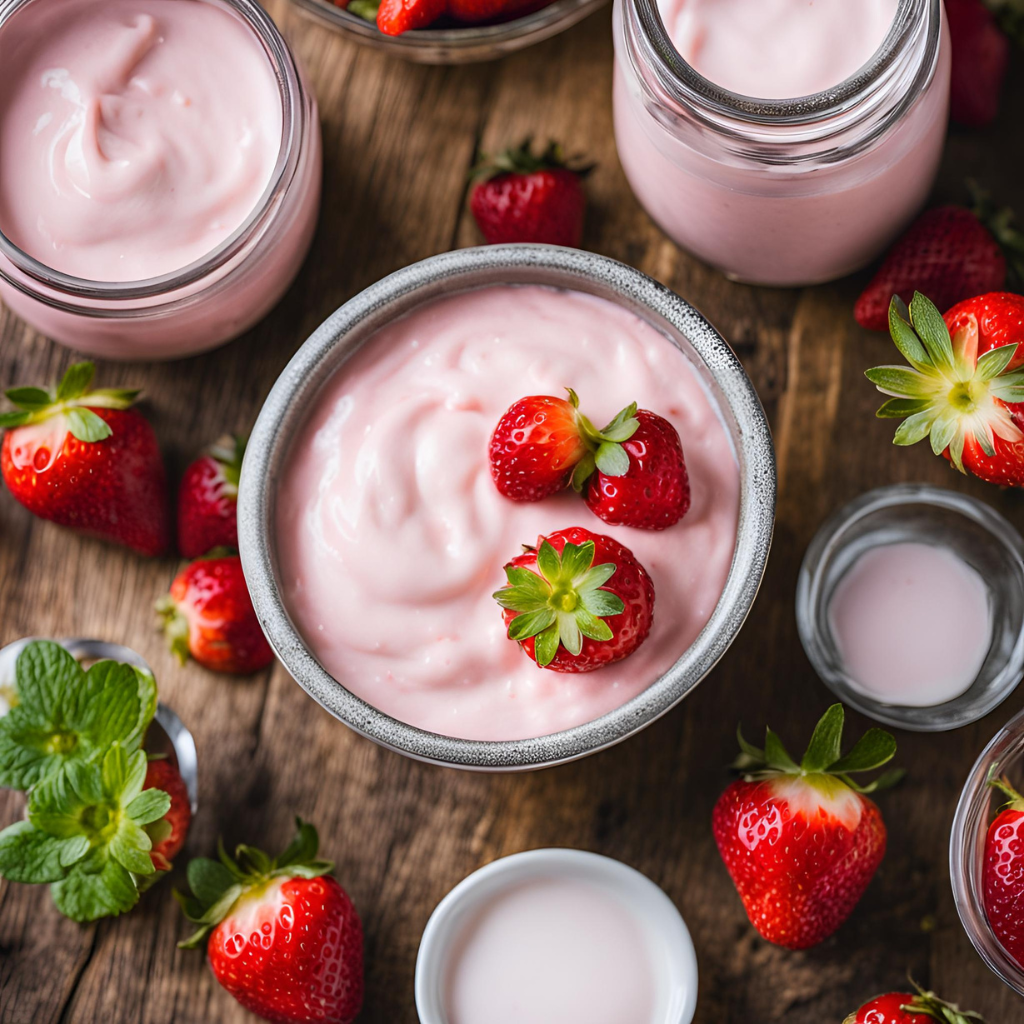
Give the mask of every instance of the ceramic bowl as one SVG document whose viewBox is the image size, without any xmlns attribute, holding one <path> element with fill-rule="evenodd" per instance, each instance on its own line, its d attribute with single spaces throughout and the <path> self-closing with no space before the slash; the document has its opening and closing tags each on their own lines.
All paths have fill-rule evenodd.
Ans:
<svg viewBox="0 0 1024 1024">
<path fill-rule="evenodd" d="M 238 502 L 239 545 L 243 568 L 261 625 L 282 663 L 301 686 L 326 709 L 361 734 L 405 755 L 439 764 L 481 770 L 521 770 L 549 766 L 591 754 L 637 733 L 677 704 L 708 674 L 739 632 L 756 595 L 769 551 L 774 521 L 776 482 L 774 451 L 763 409 L 738 359 L 716 330 L 687 302 L 643 273 L 603 256 L 551 245 L 484 246 L 442 254 L 398 271 L 357 295 L 323 323 L 297 352 L 272 389 L 257 420 L 246 451 Z M 290 444 L 321 388 L 377 329 L 422 304 L 451 293 L 497 284 L 535 284 L 592 293 L 622 306 L 649 322 L 686 353 L 717 403 L 737 456 L 741 485 L 738 533 L 730 571 L 722 594 L 705 628 L 665 674 L 629 702 L 597 719 L 574 728 L 536 738 L 511 741 L 475 741 L 430 733 L 392 718 L 354 695 L 320 665 L 287 613 L 277 578 L 275 542 L 275 484 L 289 455 Z"/>
</svg>

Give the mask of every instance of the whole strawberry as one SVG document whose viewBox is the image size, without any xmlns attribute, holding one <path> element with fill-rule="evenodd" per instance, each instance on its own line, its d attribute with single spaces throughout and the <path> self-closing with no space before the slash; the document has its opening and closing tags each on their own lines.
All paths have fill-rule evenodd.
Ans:
<svg viewBox="0 0 1024 1024">
<path fill-rule="evenodd" d="M 972 296 L 1004 288 L 1007 281 L 1007 259 L 1000 241 L 974 211 L 961 206 L 947 205 L 926 210 L 891 248 L 880 267 L 856 302 L 854 313 L 856 321 L 866 329 L 882 331 L 889 327 L 888 310 L 894 294 L 908 304 L 916 291 L 925 294 L 942 310 Z M 1009 224 L 1009 214 L 995 214 L 992 223 L 1016 261 L 1020 260 L 1020 236 Z"/>
<path fill-rule="evenodd" d="M 928 437 L 934 453 L 945 455 L 960 472 L 969 472 L 985 481 L 1006 486 L 1024 487 L 1024 370 L 1024 297 L 1010 293 L 992 293 L 964 301 L 942 315 L 924 295 L 915 295 L 908 309 L 895 297 L 889 311 L 892 339 L 911 366 L 881 366 L 865 373 L 882 393 L 891 396 L 876 413 L 881 418 L 906 418 L 896 431 L 894 443 L 908 446 Z"/>
<path fill-rule="evenodd" d="M 589 167 L 572 167 L 564 160 L 559 146 L 552 142 L 539 157 L 532 152 L 531 140 L 527 139 L 519 147 L 507 150 L 494 156 L 483 156 L 471 174 L 475 181 L 470 196 L 470 209 L 487 243 L 542 243 L 573 247 L 579 246 L 582 237 L 585 201 L 581 180 L 590 171 Z"/>
<path fill-rule="evenodd" d="M 992 122 L 998 113 L 1003 84 L 1010 57 L 1010 41 L 1000 28 L 994 16 L 982 0 L 944 0 L 952 45 L 950 113 L 953 120 L 968 127 L 982 127 Z"/>
<path fill-rule="evenodd" d="M 537 549 L 529 549 L 504 566 L 508 584 L 492 595 L 502 608 L 509 635 L 540 667 L 568 673 L 589 672 L 620 660 L 634 652 L 648 636 L 652 624 L 655 592 L 651 578 L 630 551 L 613 539 L 574 527 L 538 538 Z"/>
<path fill-rule="evenodd" d="M 378 28 L 383 33 L 394 37 L 407 31 L 426 28 L 443 15 L 446 8 L 446 0 L 381 0 L 375 16 Z M 372 11 L 372 5 L 363 0 L 354 0 L 348 5 L 348 9 L 366 18 Z"/>
<path fill-rule="evenodd" d="M 153 844 L 149 852 L 153 864 L 157 871 L 169 872 L 175 858 L 184 845 L 191 822 L 191 805 L 186 785 L 176 765 L 166 757 L 148 761 L 144 787 L 160 789 L 169 795 L 171 802 L 168 810 L 161 819 L 146 826 L 146 830 Z"/>
<path fill-rule="evenodd" d="M 1024 901 L 1024 799 L 1006 780 L 991 778 L 989 784 L 1005 794 L 1009 800 L 989 827 L 984 845 L 983 888 L 984 904 L 988 921 L 1000 943 L 1011 957 L 1024 968 L 1024 916 L 1020 913 Z"/>
<path fill-rule="evenodd" d="M 843 1024 L 933 1024 L 936 1020 L 942 1024 L 985 1024 L 977 1013 L 961 1010 L 955 1005 L 944 1002 L 932 992 L 927 992 L 915 986 L 918 990 L 912 993 L 902 992 L 885 994 L 872 999 L 846 1018 Z"/>
<path fill-rule="evenodd" d="M 886 848 L 886 830 L 877 806 L 863 794 L 896 780 L 892 773 L 863 788 L 852 781 L 849 774 L 875 769 L 888 762 L 896 753 L 893 736 L 879 729 L 870 729 L 848 754 L 842 756 L 840 747 L 844 710 L 836 703 L 823 716 L 799 765 L 793 761 L 774 732 L 767 730 L 765 748 L 759 750 L 738 737 L 743 752 L 735 764 L 744 776 L 725 790 L 713 811 L 713 831 L 718 848 L 753 926 L 764 939 L 792 950 L 815 946 L 833 933 L 851 914 L 881 862 Z"/>
<path fill-rule="evenodd" d="M 131 406 L 139 392 L 119 389 L 88 390 L 95 372 L 92 362 L 72 365 L 54 390 L 20 386 L 5 393 L 18 410 L 0 415 L 0 427 L 6 428 L 0 455 L 0 470 L 11 494 L 34 515 L 86 534 L 122 544 L 146 555 L 157 556 L 167 549 L 170 537 L 166 474 L 152 426 Z"/>
<path fill-rule="evenodd" d="M 619 447 L 629 461 L 615 468 L 623 470 L 613 475 L 605 473 L 598 464 L 586 487 L 586 503 L 593 513 L 607 523 L 659 531 L 674 525 L 690 508 L 690 488 L 680 439 L 676 430 L 668 421 L 654 413 L 642 409 L 636 411 L 637 429 Z"/>
<path fill-rule="evenodd" d="M 184 664 L 189 656 L 210 670 L 236 674 L 249 674 L 265 667 L 273 661 L 274 655 L 259 625 L 237 555 L 215 553 L 210 557 L 196 560 L 183 569 L 173 581 L 168 595 L 157 602 L 156 607 L 172 650 Z"/>
<path fill-rule="evenodd" d="M 276 860 L 251 847 L 240 845 L 231 859 L 221 847 L 219 860 L 195 859 L 187 867 L 192 896 L 176 894 L 188 919 L 200 925 L 200 929 L 180 946 L 194 949 L 207 940 L 208 962 L 219 983 L 247 1010 L 275 1024 L 351 1024 L 361 1008 L 364 989 L 362 927 L 357 911 L 343 888 L 329 873 L 334 865 L 317 858 L 318 838 L 314 826 L 297 819 L 298 835 Z"/>
<path fill-rule="evenodd" d="M 237 548 L 237 493 L 246 439 L 240 436 L 224 436 L 187 467 L 180 486 L 178 498 L 178 548 L 181 555 L 189 559 L 201 557 L 217 547 Z"/>
</svg>

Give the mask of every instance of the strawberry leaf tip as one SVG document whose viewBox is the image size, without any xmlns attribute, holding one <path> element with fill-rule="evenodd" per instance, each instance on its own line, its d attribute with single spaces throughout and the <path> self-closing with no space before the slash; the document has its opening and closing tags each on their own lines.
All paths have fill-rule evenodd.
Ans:
<svg viewBox="0 0 1024 1024">
<path fill-rule="evenodd" d="M 470 180 L 476 182 L 484 181 L 502 174 L 528 175 L 543 170 L 568 170 L 580 177 L 585 177 L 593 170 L 594 164 L 581 164 L 578 156 L 566 160 L 561 145 L 551 140 L 541 154 L 534 154 L 532 137 L 528 136 L 518 145 L 494 154 L 480 153 L 477 161 L 470 171 Z"/>
<path fill-rule="evenodd" d="M 200 926 L 193 935 L 178 944 L 180 948 L 196 948 L 204 942 L 209 932 L 227 916 L 237 901 L 246 894 L 262 887 L 275 878 L 313 878 L 332 872 L 334 863 L 317 858 L 319 840 L 315 826 L 296 817 L 296 836 L 277 858 L 271 858 L 261 850 L 244 844 L 236 846 L 234 858 L 226 852 L 222 842 L 218 842 L 218 859 L 195 858 L 188 865 L 187 876 L 191 894 L 175 891 L 174 895 L 188 920 Z"/>
<path fill-rule="evenodd" d="M 572 488 L 579 493 L 596 469 L 608 476 L 624 476 L 629 470 L 629 456 L 621 444 L 632 436 L 640 426 L 637 417 L 638 404 L 634 402 L 621 410 L 603 429 L 598 430 L 586 416 L 577 411 L 576 417 L 578 429 L 587 451 L 574 469 L 571 479 Z M 579 399 L 574 390 L 567 388 L 570 401 L 578 411 Z"/>
<path fill-rule="evenodd" d="M 139 390 L 117 389 L 88 390 L 95 374 L 95 366 L 90 361 L 71 365 L 55 389 L 50 390 L 34 387 L 15 387 L 4 392 L 16 409 L 0 415 L 0 429 L 10 429 L 44 421 L 58 415 L 66 415 L 70 432 L 79 440 L 89 443 L 103 440 L 112 434 L 111 426 L 89 408 L 127 409 L 139 395 Z"/>
<path fill-rule="evenodd" d="M 766 730 L 765 748 L 758 748 L 744 739 L 741 729 L 736 733 L 741 752 L 732 765 L 748 781 L 759 781 L 783 775 L 791 775 L 820 780 L 830 776 L 838 779 L 848 787 L 865 794 L 893 786 L 905 773 L 899 769 L 884 773 L 867 785 L 859 784 L 849 777 L 853 774 L 875 770 L 888 763 L 896 754 L 896 741 L 890 733 L 878 728 L 870 728 L 844 756 L 840 750 L 845 716 L 843 705 L 836 703 L 828 709 L 817 724 L 807 749 L 799 763 L 792 758 L 779 738 L 770 728 Z"/>
<path fill-rule="evenodd" d="M 911 978 L 910 983 L 917 992 L 910 1001 L 900 1007 L 904 1012 L 923 1015 L 934 1019 L 942 1024 L 985 1024 L 984 1019 L 976 1012 L 962 1010 L 956 1005 L 944 1001 L 933 992 L 925 990 Z"/>
<path fill-rule="evenodd" d="M 880 418 L 903 418 L 895 434 L 894 444 L 906 446 L 929 438 L 933 452 L 938 455 L 948 452 L 951 463 L 964 474 L 963 454 L 966 443 L 973 442 L 988 456 L 995 455 L 995 437 L 1010 443 L 1024 441 L 1024 435 L 1014 422 L 1005 404 L 1024 401 L 1024 370 L 1008 370 L 1017 350 L 1017 344 L 1004 345 L 978 356 L 979 332 L 974 318 L 952 338 L 940 312 L 926 297 L 916 292 L 908 307 L 895 295 L 889 309 L 890 333 L 895 344 L 910 366 L 879 366 L 866 371 L 866 376 L 888 399 L 875 414 Z"/>
</svg>

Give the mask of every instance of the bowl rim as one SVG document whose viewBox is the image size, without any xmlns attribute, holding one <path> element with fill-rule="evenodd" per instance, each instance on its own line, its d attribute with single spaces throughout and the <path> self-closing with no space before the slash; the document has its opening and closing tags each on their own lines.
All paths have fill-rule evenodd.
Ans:
<svg viewBox="0 0 1024 1024">
<path fill-rule="evenodd" d="M 997 765 L 1014 746 L 1024 749 L 1024 709 L 1015 715 L 998 730 L 979 755 L 972 766 L 960 794 L 950 832 L 949 857 L 950 880 L 955 904 L 962 925 L 976 951 L 988 967 L 1001 981 L 1018 994 L 1024 996 L 1024 969 L 1010 957 L 994 934 L 988 921 L 981 889 L 984 841 L 977 843 L 978 836 L 987 834 L 991 799 L 986 799 L 987 782 L 991 766 Z"/>
<path fill-rule="evenodd" d="M 268 395 L 251 434 L 242 469 L 238 500 L 239 548 L 243 570 L 260 624 L 283 665 L 312 698 L 355 731 L 390 749 L 433 764 L 486 771 L 524 770 L 557 765 L 602 750 L 631 736 L 670 710 L 708 674 L 739 632 L 757 595 L 770 548 L 775 516 L 776 470 L 772 437 L 760 400 L 734 352 L 704 317 L 684 299 L 639 270 L 598 254 L 554 246 L 518 244 L 470 248 L 439 254 L 399 270 L 360 292 L 324 321 L 295 353 Z M 693 351 L 687 354 L 704 381 L 712 388 L 739 462 L 741 488 L 736 547 L 722 594 L 704 629 L 667 672 L 627 703 L 590 722 L 543 736 L 519 740 L 472 740 L 435 734 L 392 718 L 349 691 L 321 666 L 288 616 L 274 570 L 272 485 L 288 446 L 322 385 L 379 327 L 419 305 L 442 296 L 494 284 L 539 284 L 600 295 L 639 315 L 680 348 L 682 338 Z"/>
<path fill-rule="evenodd" d="M 825 598 L 822 576 L 824 566 L 836 542 L 854 524 L 879 510 L 914 505 L 928 505 L 953 512 L 979 525 L 1010 554 L 1015 556 L 1024 573 L 1024 539 L 1016 528 L 996 509 L 973 496 L 925 482 L 905 482 L 877 487 L 859 495 L 830 514 L 819 527 L 807 548 L 799 569 L 795 603 L 795 613 L 799 637 L 806 655 L 820 680 L 845 704 L 886 726 L 917 732 L 940 732 L 958 729 L 977 721 L 1003 703 L 1019 685 L 1024 667 L 1024 633 L 1019 637 L 1010 658 L 994 678 L 997 682 L 985 698 L 968 705 L 960 703 L 969 691 L 943 704 L 931 706 L 916 706 L 888 704 L 878 701 L 848 685 L 842 675 L 832 669 L 824 652 L 823 639 L 817 627 L 819 602 Z"/>
<path fill-rule="evenodd" d="M 652 919 L 652 930 L 659 934 L 665 949 L 677 957 L 678 977 L 686 982 L 685 998 L 670 1007 L 670 1011 L 678 1011 L 667 1024 L 689 1024 L 695 1014 L 699 981 L 699 969 L 693 940 L 682 914 L 666 891 L 643 872 L 619 859 L 594 852 L 568 847 L 546 847 L 502 856 L 473 871 L 450 889 L 433 910 L 422 934 L 417 953 L 414 976 L 414 1000 L 421 1024 L 444 1024 L 444 1013 L 439 1011 L 442 969 L 453 939 L 457 940 L 461 924 L 470 913 L 490 897 L 499 895 L 505 889 L 533 879 L 553 875 L 595 880 L 595 884 L 605 884 L 639 912 L 644 904 Z"/>
</svg>

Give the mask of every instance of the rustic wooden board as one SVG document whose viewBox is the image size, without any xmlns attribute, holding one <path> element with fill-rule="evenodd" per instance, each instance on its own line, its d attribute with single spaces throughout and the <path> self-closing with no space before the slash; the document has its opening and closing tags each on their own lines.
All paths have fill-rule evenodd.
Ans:
<svg viewBox="0 0 1024 1024">
<path fill-rule="evenodd" d="M 274 1 L 272 6 L 314 82 L 323 117 L 326 155 L 325 199 L 319 233 L 305 271 L 279 308 L 245 338 L 206 356 L 171 365 L 100 365 L 102 383 L 142 385 L 172 471 L 178 474 L 196 450 L 226 429 L 248 429 L 279 370 L 313 327 L 356 291 L 405 263 L 478 240 L 465 208 L 465 175 L 477 146 L 495 147 L 525 135 L 554 136 L 600 163 L 588 184 L 592 205 L 584 245 L 650 272 L 700 307 L 736 347 L 760 392 L 775 431 L 781 493 L 775 545 L 762 592 L 742 636 L 696 694 L 639 738 L 575 765 L 524 776 L 478 776 L 419 765 L 360 740 L 310 701 L 279 666 L 245 681 L 175 664 L 155 631 L 151 605 L 176 572 L 174 560 L 147 561 L 34 520 L 7 496 L 0 496 L 0 642 L 29 634 L 94 636 L 126 642 L 153 662 L 162 694 L 194 731 L 200 755 L 200 804 L 186 852 L 208 853 L 218 835 L 275 846 L 286 841 L 296 811 L 319 824 L 325 851 L 362 912 L 367 934 L 366 1024 L 414 1024 L 413 971 L 418 938 L 435 903 L 462 877 L 497 856 L 548 845 L 582 847 L 617 857 L 648 873 L 676 900 L 694 935 L 701 971 L 698 1024 L 821 1024 L 836 1021 L 874 992 L 899 985 L 907 971 L 1002 1024 L 1021 1019 L 1021 1002 L 986 970 L 959 925 L 949 889 L 946 844 L 956 798 L 970 764 L 987 739 L 1024 701 L 1020 693 L 980 723 L 946 736 L 899 735 L 908 783 L 882 799 L 891 839 L 886 861 L 850 923 L 820 948 L 795 955 L 767 945 L 752 932 L 715 850 L 709 825 L 712 804 L 727 782 L 737 716 L 757 730 L 767 721 L 799 743 L 830 699 L 802 653 L 792 612 L 801 554 L 823 516 L 872 485 L 924 479 L 980 496 L 1024 528 L 1022 499 L 957 477 L 924 450 L 896 451 L 889 443 L 891 425 L 872 420 L 876 399 L 861 370 L 890 357 L 888 341 L 857 329 L 849 311 L 864 277 L 797 292 L 734 285 L 673 247 L 651 223 L 627 188 L 615 155 L 610 112 L 611 47 L 607 9 L 560 37 L 496 64 L 462 69 L 409 66 L 345 42 Z M 0 883 L 0 1021 L 10 1024 L 198 1024 L 252 1020 L 214 983 L 200 955 L 175 949 L 188 929 L 163 883 L 126 918 L 82 928 L 58 916 L 45 890 Z M 976 175 L 1024 212 L 1024 69 L 1018 60 L 1000 124 L 985 133 L 954 133 L 937 193 L 958 200 L 964 175 Z M 42 382 L 62 371 L 72 357 L 0 309 L 0 385 Z M 0 791 L 0 824 L 22 814 L 21 796 Z"/>
</svg>

